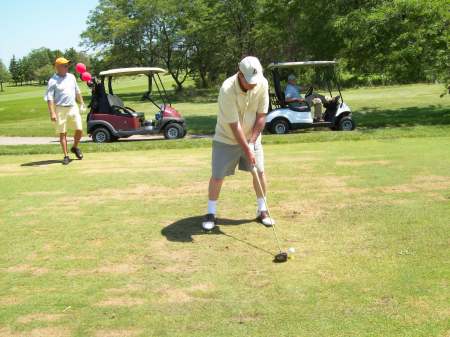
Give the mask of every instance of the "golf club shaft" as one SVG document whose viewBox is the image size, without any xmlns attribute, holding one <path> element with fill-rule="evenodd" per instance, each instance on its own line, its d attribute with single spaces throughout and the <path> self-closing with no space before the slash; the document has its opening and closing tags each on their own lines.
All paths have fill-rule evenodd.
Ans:
<svg viewBox="0 0 450 337">
<path fill-rule="evenodd" d="M 281 246 L 278 237 L 277 232 L 275 228 L 275 224 L 273 222 L 268 205 L 267 206 L 266 196 L 262 187 L 256 167 L 257 166 L 253 166 L 252 170 L 252 174 L 255 178 L 257 182 L 258 186 L 260 192 L 263 197 L 265 206 L 272 226 L 271 226 L 275 237 L 278 248 L 280 253 L 282 252 Z"/>
</svg>

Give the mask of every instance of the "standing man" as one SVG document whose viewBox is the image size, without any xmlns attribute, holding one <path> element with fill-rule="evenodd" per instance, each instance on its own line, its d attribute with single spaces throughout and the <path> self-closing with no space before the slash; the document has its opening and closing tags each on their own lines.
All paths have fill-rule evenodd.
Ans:
<svg viewBox="0 0 450 337">
<path fill-rule="evenodd" d="M 55 67 L 56 73 L 49 79 L 48 84 L 47 91 L 44 98 L 47 102 L 51 121 L 55 123 L 57 133 L 59 133 L 60 143 L 64 154 L 63 165 L 70 164 L 70 159 L 68 155 L 67 142 L 67 124 L 70 123 L 75 128 L 74 141 L 71 151 L 80 161 L 84 156 L 78 147 L 82 134 L 82 122 L 80 112 L 85 110 L 84 102 L 79 88 L 75 76 L 68 71 L 70 61 L 62 57 L 58 57 L 55 62 Z M 80 104 L 80 110 L 78 106 L 77 101 Z"/>
<path fill-rule="evenodd" d="M 264 173 L 264 159 L 261 141 L 261 133 L 265 126 L 265 119 L 269 103 L 268 83 L 263 74 L 262 66 L 256 57 L 249 56 L 240 61 L 238 72 L 224 81 L 220 90 L 218 101 L 219 105 L 219 110 L 212 148 L 212 175 L 209 182 L 209 188 L 207 213 L 201 226 L 206 230 L 214 228 L 216 224 L 216 217 L 217 203 L 224 178 L 235 173 L 236 165 L 242 171 L 251 171 L 255 165 L 262 187 L 261 192 L 255 177 L 252 179 L 257 198 L 257 219 L 266 226 L 272 226 L 272 221 L 268 215 L 264 200 L 266 193 L 266 181 Z"/>
</svg>

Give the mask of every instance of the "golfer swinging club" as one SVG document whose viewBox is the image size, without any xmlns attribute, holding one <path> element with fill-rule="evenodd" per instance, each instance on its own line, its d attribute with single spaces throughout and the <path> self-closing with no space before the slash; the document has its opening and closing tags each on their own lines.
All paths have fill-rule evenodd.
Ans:
<svg viewBox="0 0 450 337">
<path fill-rule="evenodd" d="M 266 193 L 266 181 L 264 173 L 264 159 L 261 141 L 261 133 L 265 125 L 265 119 L 269 104 L 268 83 L 263 74 L 262 67 L 257 57 L 249 56 L 241 60 L 239 64 L 239 71 L 234 75 L 226 79 L 222 85 L 218 98 L 219 110 L 212 148 L 212 174 L 209 184 L 209 192 L 208 209 L 202 225 L 205 230 L 212 230 L 216 224 L 217 202 L 225 176 L 234 175 L 236 166 L 241 170 L 250 172 L 255 165 L 262 187 L 262 192 L 258 186 L 258 181 L 253 176 L 253 184 L 257 198 L 257 219 L 264 225 L 270 227 L 273 223 L 269 217 L 264 200 Z"/>
<path fill-rule="evenodd" d="M 71 151 L 80 161 L 84 156 L 78 147 L 82 134 L 82 123 L 80 110 L 84 111 L 85 107 L 83 99 L 74 74 L 68 73 L 68 69 L 70 61 L 62 57 L 58 57 L 55 62 L 55 67 L 56 73 L 49 79 L 48 84 L 47 91 L 44 98 L 47 102 L 51 121 L 55 123 L 57 133 L 59 133 L 60 143 L 64 154 L 63 165 L 70 164 L 70 159 L 68 155 L 67 144 L 67 125 L 70 121 L 75 128 L 74 141 Z M 79 108 L 76 102 L 80 104 Z"/>
</svg>

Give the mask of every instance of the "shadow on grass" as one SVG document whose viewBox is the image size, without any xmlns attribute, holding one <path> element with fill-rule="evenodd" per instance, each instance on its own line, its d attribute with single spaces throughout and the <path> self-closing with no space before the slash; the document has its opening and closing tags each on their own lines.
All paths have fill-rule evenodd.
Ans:
<svg viewBox="0 0 450 337">
<path fill-rule="evenodd" d="M 253 248 L 264 252 L 273 256 L 273 253 L 252 243 L 226 233 L 221 230 L 221 226 L 235 226 L 250 223 L 255 221 L 255 219 L 224 219 L 218 218 L 217 220 L 218 224 L 213 231 L 207 233 L 200 227 L 203 220 L 203 216 L 193 216 L 195 217 L 190 217 L 179 220 L 169 225 L 162 229 L 161 234 L 166 237 L 168 241 L 185 242 L 193 242 L 193 235 L 224 235 L 237 241 Z"/>
<path fill-rule="evenodd" d="M 208 115 L 202 116 L 196 115 L 198 116 L 184 116 L 189 133 L 194 134 L 200 134 L 209 135 L 214 133 L 217 117 L 216 115 Z"/>
<path fill-rule="evenodd" d="M 38 161 L 25 163 L 21 164 L 21 166 L 26 167 L 40 166 L 44 166 L 54 164 L 62 164 L 62 161 L 60 160 L 46 160 L 42 161 Z"/>
<path fill-rule="evenodd" d="M 353 116 L 359 127 L 372 128 L 395 127 L 429 125 L 450 125 L 450 108 L 439 106 L 431 105 L 426 107 L 411 107 L 395 109 L 382 109 L 370 107 L 364 107 L 353 112 Z"/>
<path fill-rule="evenodd" d="M 167 97 L 168 101 L 174 104 L 179 103 L 212 103 L 217 102 L 218 89 L 200 89 L 190 88 L 182 91 L 183 92 L 178 92 L 174 90 L 167 90 Z M 150 100 L 146 99 L 144 96 L 145 92 L 131 92 L 127 93 L 117 93 L 118 96 L 123 100 L 127 102 L 141 103 L 146 102 L 152 104 Z M 154 90 L 151 96 L 158 104 L 162 104 L 162 100 L 160 96 L 156 90 Z"/>
</svg>

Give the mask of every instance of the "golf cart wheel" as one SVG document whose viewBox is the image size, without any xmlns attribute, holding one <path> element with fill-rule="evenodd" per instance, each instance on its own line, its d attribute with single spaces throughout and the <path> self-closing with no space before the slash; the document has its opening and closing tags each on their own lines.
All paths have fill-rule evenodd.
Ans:
<svg viewBox="0 0 450 337">
<path fill-rule="evenodd" d="M 280 118 L 273 120 L 271 124 L 270 131 L 274 134 L 285 134 L 289 132 L 290 126 L 288 121 L 284 119 Z"/>
<path fill-rule="evenodd" d="M 338 130 L 343 131 L 350 131 L 354 130 L 356 126 L 354 121 L 349 117 L 343 117 L 339 122 L 338 126 Z"/>
<path fill-rule="evenodd" d="M 177 123 L 171 123 L 164 128 L 164 137 L 167 139 L 176 139 L 181 138 L 184 136 L 185 132 L 182 126 Z"/>
<path fill-rule="evenodd" d="M 92 138 L 94 142 L 99 143 L 103 143 L 110 142 L 111 140 L 111 134 L 109 130 L 105 128 L 100 127 L 100 128 L 95 129 L 92 134 Z"/>
</svg>

